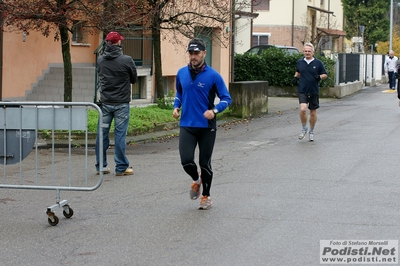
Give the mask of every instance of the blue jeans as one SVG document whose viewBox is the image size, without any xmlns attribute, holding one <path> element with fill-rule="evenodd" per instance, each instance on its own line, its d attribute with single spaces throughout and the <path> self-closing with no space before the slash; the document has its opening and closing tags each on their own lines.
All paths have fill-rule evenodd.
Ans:
<svg viewBox="0 0 400 266">
<path fill-rule="evenodd" d="M 114 118 L 114 136 L 115 144 L 114 149 L 115 173 L 123 173 L 129 166 L 129 162 L 125 154 L 126 146 L 126 135 L 129 122 L 130 111 L 130 107 L 129 103 L 124 103 L 117 105 L 110 105 L 102 104 L 101 111 L 102 109 L 103 131 L 103 162 L 102 164 L 103 168 L 107 168 L 107 158 L 106 153 L 110 143 L 109 136 L 109 132 L 112 121 Z M 97 134 L 95 150 L 96 154 L 96 171 L 100 171 L 99 152 L 99 137 Z M 98 127 L 98 133 L 99 131 L 101 122 L 99 120 Z"/>
<path fill-rule="evenodd" d="M 395 72 L 393 71 L 388 71 L 389 82 L 390 88 L 391 89 L 395 89 L 396 87 L 396 83 Z"/>
</svg>

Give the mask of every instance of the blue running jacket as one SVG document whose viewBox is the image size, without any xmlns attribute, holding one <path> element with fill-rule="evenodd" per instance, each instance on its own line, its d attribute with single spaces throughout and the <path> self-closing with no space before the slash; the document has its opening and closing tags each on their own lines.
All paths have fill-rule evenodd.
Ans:
<svg viewBox="0 0 400 266">
<path fill-rule="evenodd" d="M 176 96 L 174 102 L 174 108 L 181 108 L 180 126 L 183 127 L 210 128 L 216 129 L 216 118 L 209 120 L 204 117 L 203 113 L 208 110 L 215 108 L 220 112 L 224 110 L 231 104 L 232 100 L 224 81 L 220 74 L 210 66 L 206 65 L 202 71 L 192 81 L 191 73 L 188 65 L 178 70 L 176 78 Z M 218 104 L 214 105 L 217 96 L 220 100 Z"/>
</svg>

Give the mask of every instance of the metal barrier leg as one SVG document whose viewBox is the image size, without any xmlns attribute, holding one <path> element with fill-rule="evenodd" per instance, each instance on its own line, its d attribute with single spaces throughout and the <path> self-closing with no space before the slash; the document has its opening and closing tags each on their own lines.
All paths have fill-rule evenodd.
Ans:
<svg viewBox="0 0 400 266">
<path fill-rule="evenodd" d="M 71 218 L 73 215 L 73 209 L 68 205 L 68 201 L 66 200 L 62 200 L 60 203 L 60 190 L 56 190 L 56 204 L 53 205 L 47 208 L 46 214 L 48 215 L 48 223 L 53 226 L 57 225 L 59 221 L 59 219 L 54 213 L 54 211 L 60 208 L 63 208 L 63 213 L 64 217 L 69 218 Z"/>
</svg>

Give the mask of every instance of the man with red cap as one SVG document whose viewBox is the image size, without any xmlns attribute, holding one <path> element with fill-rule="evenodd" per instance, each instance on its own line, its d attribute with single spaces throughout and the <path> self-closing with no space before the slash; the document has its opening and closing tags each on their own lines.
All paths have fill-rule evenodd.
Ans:
<svg viewBox="0 0 400 266">
<path fill-rule="evenodd" d="M 102 113 L 102 117 L 99 121 L 98 130 L 103 129 L 103 139 L 100 140 L 97 135 L 95 148 L 96 154 L 96 170 L 98 175 L 101 170 L 105 174 L 111 173 L 108 166 L 106 152 L 110 144 L 109 137 L 109 132 L 111 124 L 114 119 L 114 133 L 115 143 L 114 150 L 115 172 L 117 176 L 132 175 L 134 170 L 129 166 L 129 162 L 125 154 L 126 146 L 126 135 L 129 122 L 131 94 L 131 85 L 136 82 L 137 76 L 136 65 L 131 57 L 123 54 L 121 46 L 121 41 L 125 39 L 117 32 L 111 32 L 105 37 L 106 45 L 103 54 L 99 56 L 97 63 L 98 74 L 100 85 L 100 101 Z M 99 141 L 103 142 L 103 162 L 100 162 L 99 149 Z"/>
</svg>

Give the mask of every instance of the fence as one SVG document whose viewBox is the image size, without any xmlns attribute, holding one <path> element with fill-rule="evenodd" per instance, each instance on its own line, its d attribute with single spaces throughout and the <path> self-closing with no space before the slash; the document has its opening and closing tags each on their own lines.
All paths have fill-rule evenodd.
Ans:
<svg viewBox="0 0 400 266">
<path fill-rule="evenodd" d="M 92 191 L 98 188 L 103 180 L 103 172 L 99 171 L 99 177 L 95 179 L 89 177 L 88 131 L 89 113 L 90 109 L 97 111 L 97 117 L 102 117 L 101 109 L 93 103 L 35 102 L 0 102 L 0 162 L 0 168 L 4 176 L 0 180 L 0 188 L 11 189 L 56 190 L 56 204 L 47 208 L 48 221 L 50 225 L 55 226 L 60 221 L 53 211 L 63 208 L 63 215 L 67 218 L 71 218 L 74 213 L 67 200 L 61 200 L 59 191 Z M 75 161 L 72 152 L 73 142 L 72 133 L 79 130 L 85 137 L 83 151 L 85 155 L 84 160 Z M 68 154 L 60 153 L 57 157 L 55 144 L 56 132 L 68 136 Z M 39 131 L 47 131 L 52 145 L 50 151 L 39 151 L 39 141 L 37 137 Z M 102 141 L 99 142 L 99 151 L 103 150 Z M 102 139 L 102 133 L 100 129 L 98 138 Z M 102 151 L 100 157 L 99 161 L 103 161 Z"/>
<path fill-rule="evenodd" d="M 382 80 L 385 75 L 384 66 L 385 55 L 375 54 L 350 54 L 341 53 L 333 57 L 336 61 L 336 69 L 335 86 L 344 83 L 358 81 L 362 81 L 366 85 L 370 85 Z"/>
</svg>

